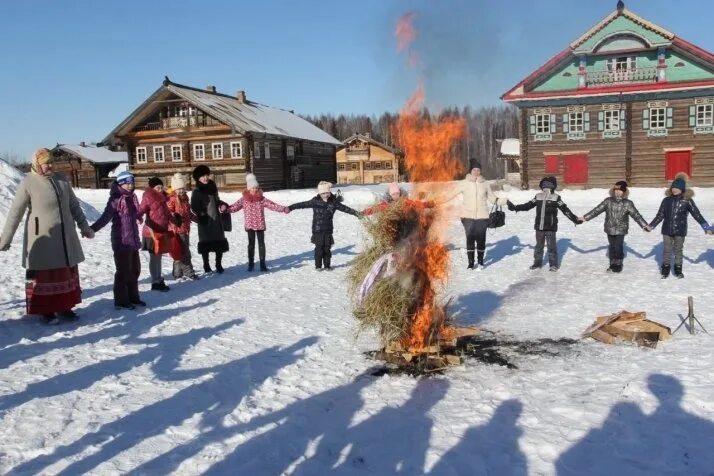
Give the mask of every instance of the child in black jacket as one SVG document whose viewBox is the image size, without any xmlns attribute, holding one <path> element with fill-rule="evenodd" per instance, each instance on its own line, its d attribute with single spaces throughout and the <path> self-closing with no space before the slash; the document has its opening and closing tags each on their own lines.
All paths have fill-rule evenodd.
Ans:
<svg viewBox="0 0 714 476">
<path fill-rule="evenodd" d="M 508 209 L 512 211 L 526 211 L 536 207 L 536 217 L 534 227 L 536 231 L 536 245 L 534 253 L 534 264 L 529 268 L 533 270 L 541 268 L 543 262 L 544 244 L 547 243 L 548 252 L 549 270 L 554 272 L 559 269 L 556 236 L 558 221 L 557 214 L 560 209 L 576 226 L 580 221 L 555 192 L 557 181 L 555 177 L 544 177 L 540 182 L 539 187 L 541 191 L 530 201 L 516 206 L 508 200 Z"/>
<path fill-rule="evenodd" d="M 687 189 L 688 176 L 683 173 L 678 173 L 670 188 L 665 191 L 666 196 L 662 201 L 656 216 L 649 225 L 653 229 L 663 220 L 662 230 L 663 240 L 663 259 L 660 276 L 664 279 L 669 276 L 672 255 L 674 254 L 674 275 L 678 278 L 683 278 L 682 268 L 683 254 L 683 244 L 687 234 L 687 227 L 688 215 L 691 214 L 707 234 L 711 234 L 707 223 L 693 200 L 694 193 L 692 189 Z"/>
<path fill-rule="evenodd" d="M 331 248 L 334 243 L 333 235 L 333 217 L 335 212 L 339 211 L 361 217 L 361 214 L 355 210 L 342 204 L 338 199 L 331 191 L 331 183 L 322 180 L 318 185 L 318 195 L 307 201 L 293 204 L 288 207 L 291 211 L 296 209 L 313 208 L 312 233 L 311 241 L 315 246 L 314 254 L 315 262 L 315 266 L 317 270 L 322 270 L 324 265 L 324 270 L 331 270 Z"/>
</svg>

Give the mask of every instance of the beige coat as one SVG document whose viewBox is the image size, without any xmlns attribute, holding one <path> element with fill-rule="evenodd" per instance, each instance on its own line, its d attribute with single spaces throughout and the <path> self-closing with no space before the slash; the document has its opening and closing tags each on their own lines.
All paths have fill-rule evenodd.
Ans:
<svg viewBox="0 0 714 476">
<path fill-rule="evenodd" d="M 494 192 L 492 191 L 490 182 L 486 180 L 481 176 L 476 179 L 472 179 L 469 173 L 465 179 L 457 183 L 457 194 L 463 195 L 463 201 L 460 214 L 460 218 L 479 219 L 488 219 L 490 211 L 489 203 L 498 203 L 500 206 L 506 204 L 507 200 L 497 198 Z"/>
<path fill-rule="evenodd" d="M 75 226 L 75 222 L 81 231 L 87 232 L 91 230 L 71 186 L 62 175 L 53 174 L 50 178 L 30 172 L 18 186 L 16 195 L 0 238 L 0 249 L 9 245 L 25 213 L 29 209 L 25 223 L 22 260 L 22 267 L 32 270 L 43 270 L 75 266 L 85 259 Z"/>
</svg>

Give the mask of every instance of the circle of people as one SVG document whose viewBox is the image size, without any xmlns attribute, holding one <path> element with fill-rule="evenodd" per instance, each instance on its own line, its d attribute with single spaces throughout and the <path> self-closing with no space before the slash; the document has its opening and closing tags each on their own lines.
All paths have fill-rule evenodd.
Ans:
<svg viewBox="0 0 714 476">
<path fill-rule="evenodd" d="M 14 235 L 26 212 L 21 266 L 26 269 L 26 314 L 40 315 L 44 323 L 54 324 L 78 319 L 78 314 L 72 309 L 82 301 L 78 265 L 85 258 L 74 224 L 82 236 L 90 239 L 111 221 L 111 242 L 115 266 L 113 296 L 116 309 L 133 309 L 146 306 L 140 295 L 138 284 L 141 268 L 139 250 L 148 251 L 152 291 L 169 292 L 162 273 L 162 256 L 169 253 L 173 259 L 173 276 L 177 279 L 200 279 L 192 264 L 189 236 L 192 222 L 198 226 L 197 252 L 202 256 L 204 273 L 223 273 L 222 255 L 230 249 L 225 233 L 231 230 L 230 214 L 243 210 L 248 243 L 248 271 L 255 271 L 255 246 L 257 241 L 259 271 L 268 271 L 264 237 L 266 226 L 264 209 L 285 213 L 300 209 L 313 209 L 311 242 L 314 246 L 314 261 L 316 270 L 331 270 L 331 250 L 333 243 L 333 217 L 337 210 L 360 218 L 385 210 L 392 202 L 402 201 L 403 206 L 425 209 L 446 203 L 413 199 L 396 183 L 389 184 L 387 193 L 379 203 L 360 212 L 343 204 L 341 194 L 332 192 L 331 183 L 323 181 L 317 185 L 317 195 L 309 200 L 287 206 L 279 205 L 265 197 L 254 174 L 246 174 L 246 189 L 234 204 L 222 202 L 208 166 L 199 165 L 192 171 L 195 187 L 189 200 L 184 177 L 177 173 L 171 179 L 171 189 L 166 191 L 160 177 L 150 178 L 140 203 L 134 191 L 135 177 L 127 171 L 119 173 L 112 184 L 105 209 L 95 223 L 89 224 L 69 182 L 61 174 L 53 173 L 53 153 L 43 148 L 33 154 L 31 169 L 19 185 L 0 239 L 0 251 L 9 250 Z M 531 269 L 541 269 L 547 246 L 549 271 L 558 271 L 557 231 L 559 210 L 577 226 L 605 212 L 604 230 L 608 239 L 609 272 L 619 273 L 623 271 L 624 239 L 628 232 L 630 216 L 643 230 L 649 232 L 662 222 L 663 250 L 661 277 L 668 278 L 674 257 L 673 275 L 682 279 L 683 248 L 690 213 L 708 235 L 713 233 L 693 200 L 693 191 L 687 187 L 687 176 L 681 173 L 673 180 L 653 220 L 648 224 L 629 198 L 628 183 L 620 180 L 611 187 L 608 197 L 582 217 L 576 216 L 557 193 L 556 177 L 544 177 L 539 184 L 540 191 L 528 202 L 517 204 L 496 196 L 489 182 L 482 176 L 480 163 L 471 159 L 466 177 L 457 183 L 456 194 L 447 201 L 462 195 L 460 214 L 465 233 L 468 269 L 484 267 L 487 232 L 493 207 L 506 205 L 509 210 L 517 212 L 535 209 L 536 244 Z M 209 260 L 211 252 L 215 257 L 213 269 Z"/>
</svg>

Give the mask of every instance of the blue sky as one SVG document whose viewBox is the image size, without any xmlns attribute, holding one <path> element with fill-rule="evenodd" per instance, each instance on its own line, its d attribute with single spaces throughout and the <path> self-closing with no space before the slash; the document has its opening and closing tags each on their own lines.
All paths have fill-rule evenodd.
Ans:
<svg viewBox="0 0 714 476">
<path fill-rule="evenodd" d="M 398 110 L 413 90 L 417 78 L 396 51 L 393 33 L 396 20 L 405 12 L 415 11 L 419 36 L 415 44 L 422 57 L 428 104 L 432 107 L 500 104 L 500 95 L 613 10 L 616 0 L 361 0 L 357 2 L 319 0 L 201 1 L 175 0 L 125 0 L 120 2 L 87 0 L 0 0 L 0 156 L 10 152 L 26 158 L 36 147 L 100 140 L 162 83 L 164 75 L 179 83 L 202 87 L 211 84 L 227 94 L 243 88 L 249 99 L 302 113 L 375 113 Z M 714 28 L 710 27 L 714 4 L 709 0 L 628 0 L 627 8 L 709 51 L 714 50 Z"/>
</svg>

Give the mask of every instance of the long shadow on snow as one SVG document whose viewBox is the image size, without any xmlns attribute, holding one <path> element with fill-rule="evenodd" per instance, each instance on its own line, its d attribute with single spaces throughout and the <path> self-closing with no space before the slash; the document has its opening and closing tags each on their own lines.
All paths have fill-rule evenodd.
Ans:
<svg viewBox="0 0 714 476">
<path fill-rule="evenodd" d="M 441 379 L 423 379 L 417 382 L 409 399 L 401 406 L 386 406 L 380 412 L 353 426 L 353 416 L 364 406 L 360 392 L 375 379 L 363 375 L 348 384 L 296 402 L 276 412 L 249 421 L 245 424 L 231 430 L 231 435 L 255 430 L 269 424 L 276 425 L 273 429 L 254 437 L 236 448 L 233 453 L 207 470 L 204 474 L 211 475 L 244 474 L 284 474 L 289 468 L 292 475 L 339 474 L 398 474 L 423 474 L 425 455 L 429 445 L 433 421 L 427 414 L 446 394 L 449 386 L 448 381 Z M 225 430 L 223 434 L 218 433 L 208 441 L 202 442 L 202 446 L 226 437 Z M 169 470 L 176 467 L 154 466 L 141 469 Z M 183 454 L 181 460 L 187 460 L 191 454 Z M 163 461 L 176 461 L 167 455 Z"/>
<path fill-rule="evenodd" d="M 284 256 L 267 262 L 269 268 L 271 272 L 300 267 L 305 261 L 314 262 L 314 250 L 308 251 L 292 255 Z M 333 257 L 337 255 L 347 255 L 354 256 L 358 254 L 352 250 L 355 245 L 349 245 L 333 250 L 332 253 Z"/>
<path fill-rule="evenodd" d="M 565 254 L 571 249 L 576 252 L 580 254 L 587 254 L 596 253 L 600 251 L 607 250 L 608 246 L 606 245 L 591 249 L 587 250 L 581 248 L 573 244 L 572 239 L 568 238 L 562 238 L 557 240 L 558 258 L 558 262 L 562 264 Z M 546 249 L 546 255 L 547 253 L 547 247 Z"/>
<path fill-rule="evenodd" d="M 13 468 L 8 475 L 38 474 L 59 461 L 68 460 L 73 461 L 58 474 L 69 475 L 90 473 L 101 464 L 132 448 L 146 439 L 163 434 L 171 427 L 180 425 L 197 414 L 202 414 L 205 424 L 207 415 L 211 415 L 209 424 L 221 426 L 224 417 L 232 412 L 242 399 L 261 385 L 264 381 L 298 360 L 300 351 L 318 342 L 316 337 L 307 337 L 288 347 L 282 348 L 277 346 L 266 349 L 246 357 L 212 367 L 182 371 L 172 371 L 159 377 L 166 379 L 180 379 L 197 378 L 211 375 L 209 378 L 180 390 L 170 397 L 146 406 L 121 418 L 105 424 L 93 432 L 86 434 L 71 444 L 55 448 L 52 453 L 36 457 Z M 78 456 L 89 447 L 99 448 L 96 452 L 83 457 Z M 161 470 L 158 474 L 166 474 L 170 471 Z M 209 427 L 206 431 L 210 433 L 214 428 Z M 142 473 L 136 468 L 133 473 Z"/>
<path fill-rule="evenodd" d="M 124 345 L 146 345 L 143 349 L 135 353 L 105 360 L 28 385 L 24 391 L 18 393 L 0 396 L 0 411 L 4 411 L 14 408 L 37 398 L 47 398 L 67 393 L 86 389 L 102 379 L 119 375 L 142 365 L 153 362 L 152 367 L 157 375 L 166 374 L 179 366 L 184 353 L 202 340 L 218 334 L 244 322 L 242 319 L 237 319 L 212 327 L 205 327 L 191 330 L 183 334 L 146 338 L 127 337 L 120 342 Z"/>
<path fill-rule="evenodd" d="M 0 368 L 6 368 L 16 362 L 32 358 L 56 349 L 67 349 L 77 346 L 97 343 L 109 338 L 121 338 L 125 340 L 135 338 L 150 330 L 155 326 L 176 315 L 216 303 L 217 299 L 210 299 L 203 302 L 177 308 L 149 309 L 140 314 L 129 310 L 116 311 L 116 317 L 108 320 L 107 324 L 100 330 L 81 335 L 73 335 L 46 342 L 39 342 L 40 338 L 51 335 L 56 332 L 55 327 L 61 327 L 65 331 L 78 328 L 82 323 L 76 323 L 60 326 L 41 326 L 37 327 L 22 323 L 35 332 L 35 342 L 28 344 L 15 345 L 3 348 L 0 352 Z M 87 309 L 108 307 L 113 305 L 111 300 L 98 300 L 89 305 Z"/>
<path fill-rule="evenodd" d="M 622 402 L 615 404 L 601 427 L 593 429 L 581 440 L 561 455 L 555 464 L 558 475 L 647 474 L 710 474 L 714 464 L 714 454 L 711 450 L 714 439 L 714 423 L 689 413 L 680 406 L 685 389 L 677 377 L 661 374 L 650 374 L 647 380 L 649 390 L 658 399 L 658 406 L 654 412 L 647 416 L 636 403 Z"/>
<path fill-rule="evenodd" d="M 487 250 L 485 264 L 490 265 L 500 261 L 505 258 L 519 253 L 528 248 L 533 249 L 534 245 L 524 244 L 521 242 L 519 237 L 514 235 L 510 237 L 500 240 L 492 244 L 488 244 L 486 247 Z"/>
<path fill-rule="evenodd" d="M 459 440 L 459 443 L 446 452 L 434 466 L 428 476 L 474 475 L 484 474 L 505 475 L 527 475 L 527 458 L 519 446 L 518 441 L 523 432 L 516 422 L 522 413 L 523 405 L 518 399 L 503 401 L 495 410 L 491 418 L 486 424 L 469 428 Z"/>
</svg>

